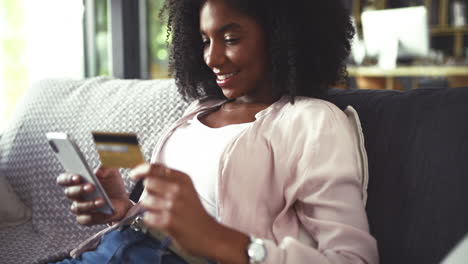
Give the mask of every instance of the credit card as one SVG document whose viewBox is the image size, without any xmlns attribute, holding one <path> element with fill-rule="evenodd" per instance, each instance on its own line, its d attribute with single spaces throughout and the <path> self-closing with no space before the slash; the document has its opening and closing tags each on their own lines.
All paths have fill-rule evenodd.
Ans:
<svg viewBox="0 0 468 264">
<path fill-rule="evenodd" d="M 145 162 L 144 157 L 141 151 L 136 134 L 130 133 L 118 133 L 104 132 L 92 131 L 92 135 L 98 151 L 102 165 L 108 168 L 133 168 L 136 166 Z"/>
</svg>

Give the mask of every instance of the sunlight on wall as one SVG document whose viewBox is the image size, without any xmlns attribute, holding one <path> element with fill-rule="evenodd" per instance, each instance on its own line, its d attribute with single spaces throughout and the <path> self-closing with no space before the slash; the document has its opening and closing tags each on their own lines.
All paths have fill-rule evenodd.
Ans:
<svg viewBox="0 0 468 264">
<path fill-rule="evenodd" d="M 4 129 L 11 118 L 17 103 L 27 87 L 40 79 L 61 77 L 72 78 L 83 78 L 84 74 L 83 35 L 83 10 L 82 1 L 70 0 L 2 0 L 0 4 L 0 132 Z"/>
<path fill-rule="evenodd" d="M 47 77 L 67 77 L 78 78 L 83 75 L 83 41 L 82 24 L 83 10 L 82 1 L 70 0 L 25 0 L 28 7 L 25 13 L 26 52 L 29 71 L 29 77 L 31 82 Z"/>
<path fill-rule="evenodd" d="M 4 130 L 3 129 L 4 123 L 2 116 L 3 118 L 5 115 L 6 108 L 4 100 L 1 99 L 4 98 L 3 93 L 3 79 L 0 77 L 0 120 L 0 131 Z M 0 69 L 0 73 L 3 73 L 4 72 L 3 67 L 3 63 L 1 63 L 2 62 L 4 61 L 3 54 L 3 52 L 0 52 Z M 1 41 L 0 44 L 0 51 L 3 50 L 2 43 Z M 2 27 L 0 23 L 0 35 L 2 35 Z"/>
</svg>

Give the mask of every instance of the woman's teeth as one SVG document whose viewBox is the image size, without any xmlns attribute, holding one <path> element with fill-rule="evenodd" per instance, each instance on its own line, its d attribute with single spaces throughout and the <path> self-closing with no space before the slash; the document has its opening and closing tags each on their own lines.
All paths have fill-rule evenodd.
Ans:
<svg viewBox="0 0 468 264">
<path fill-rule="evenodd" d="M 229 78 L 235 75 L 237 73 L 229 73 L 231 74 L 219 75 L 216 77 L 220 80 L 224 80 Z"/>
</svg>

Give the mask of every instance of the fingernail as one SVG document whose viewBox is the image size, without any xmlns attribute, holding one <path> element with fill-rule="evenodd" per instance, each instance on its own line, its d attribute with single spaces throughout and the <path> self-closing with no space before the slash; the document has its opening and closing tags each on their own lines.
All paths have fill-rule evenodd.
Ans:
<svg viewBox="0 0 468 264">
<path fill-rule="evenodd" d="M 149 168 L 150 168 L 150 164 L 146 163 L 139 165 L 131 170 L 129 173 L 129 177 L 133 180 L 137 180 L 136 177 L 136 175 L 141 174 L 148 172 Z"/>
<path fill-rule="evenodd" d="M 99 207 L 103 205 L 104 203 L 104 201 L 102 200 L 97 200 L 94 202 L 94 206 Z"/>
<path fill-rule="evenodd" d="M 88 192 L 89 191 L 93 188 L 92 187 L 91 185 L 86 185 L 83 187 L 84 191 Z"/>
<path fill-rule="evenodd" d="M 75 175 L 73 176 L 72 177 L 72 181 L 74 182 L 78 182 L 79 180 L 79 176 Z"/>
<path fill-rule="evenodd" d="M 177 185 L 172 185 L 170 189 L 170 191 L 171 195 L 172 195 L 178 192 L 179 190 L 179 186 Z"/>
<path fill-rule="evenodd" d="M 134 174 L 135 174 L 133 169 L 129 171 L 128 175 L 130 179 L 130 180 L 134 180 L 133 177 L 134 179 Z"/>
</svg>

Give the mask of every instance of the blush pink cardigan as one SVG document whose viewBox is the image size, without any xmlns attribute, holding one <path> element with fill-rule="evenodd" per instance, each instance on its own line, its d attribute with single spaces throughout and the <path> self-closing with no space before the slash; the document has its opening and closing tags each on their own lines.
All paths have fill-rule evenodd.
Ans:
<svg viewBox="0 0 468 264">
<path fill-rule="evenodd" d="M 267 255 L 266 263 L 331 263 L 329 264 L 356 263 L 378 264 L 377 241 L 370 235 L 365 209 L 365 187 L 363 191 L 363 164 L 358 145 L 356 132 L 345 113 L 332 104 L 322 100 L 302 97 L 296 97 L 296 104 L 291 104 L 288 97 L 284 97 L 256 115 L 256 121 L 228 144 L 221 158 L 216 193 L 218 203 L 217 220 L 228 226 L 247 234 L 252 234 L 266 241 Z M 200 112 L 211 110 L 224 102 L 220 100 L 205 100 L 192 103 L 181 118 L 161 136 L 153 154 L 152 162 L 158 162 L 160 150 L 173 131 Z"/>
</svg>

